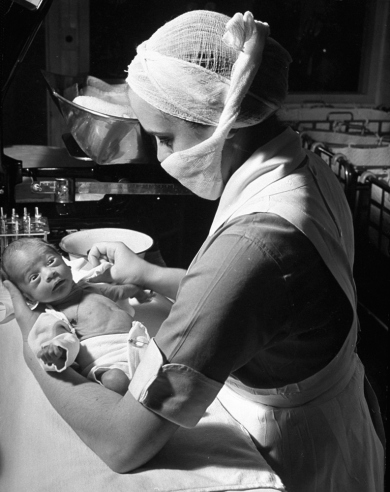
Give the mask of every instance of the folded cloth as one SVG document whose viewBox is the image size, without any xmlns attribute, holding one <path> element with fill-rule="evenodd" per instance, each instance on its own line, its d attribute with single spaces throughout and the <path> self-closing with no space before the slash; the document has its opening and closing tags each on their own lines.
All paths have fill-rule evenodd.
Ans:
<svg viewBox="0 0 390 492">
<path fill-rule="evenodd" d="M 100 87 L 90 86 L 86 86 L 77 96 L 86 96 L 95 97 L 100 100 L 110 103 L 123 106 L 129 106 L 128 89 L 128 85 L 124 83 L 124 87 L 120 90 L 116 89 L 111 89 L 110 85 L 106 84 L 110 89 L 105 89 Z"/>
<path fill-rule="evenodd" d="M 112 116 L 121 117 L 134 118 L 134 114 L 129 104 L 125 105 L 106 101 L 94 96 L 77 96 L 72 102 L 87 109 L 95 111 L 103 114 Z"/>
<path fill-rule="evenodd" d="M 86 108 L 103 114 L 122 117 L 135 118 L 135 115 L 130 105 L 128 95 L 128 85 L 125 83 L 112 85 L 92 76 L 88 76 L 85 85 L 73 100 L 74 103 Z"/>
<path fill-rule="evenodd" d="M 110 95 L 113 94 L 127 94 L 128 90 L 128 86 L 125 82 L 118 84 L 111 84 L 104 81 L 96 77 L 89 75 L 86 80 L 86 86 L 82 89 L 83 93 L 84 93 L 92 88 L 101 92 L 101 93 Z"/>
<path fill-rule="evenodd" d="M 76 283 L 83 279 L 87 279 L 94 278 L 102 274 L 107 270 L 112 267 L 112 263 L 111 263 L 103 259 L 98 266 L 94 267 L 84 258 L 78 258 L 74 260 L 70 260 L 63 258 L 66 264 L 71 267 L 72 273 L 73 278 Z"/>
<path fill-rule="evenodd" d="M 0 371 L 2 375 L 0 382 L 0 450 L 2 458 L 2 472 L 0 476 L 0 489 L 9 492 L 20 492 L 26 490 L 30 492 L 105 492 L 110 489 L 119 492 L 139 491 L 180 492 L 224 492 L 229 491 L 272 492 L 285 490 L 279 478 L 258 452 L 248 434 L 228 413 L 216 399 L 195 429 L 179 429 L 168 443 L 151 461 L 132 473 L 118 474 L 109 469 L 79 438 L 52 407 L 23 360 L 22 341 L 15 320 L 2 327 L 0 350 Z M 157 296 L 150 304 L 138 306 L 140 315 L 146 306 L 148 316 L 158 302 Z M 0 300 L 9 299 L 9 294 L 0 282 Z"/>
<path fill-rule="evenodd" d="M 77 360 L 82 375 L 90 379 L 100 383 L 99 375 L 110 369 L 117 368 L 122 370 L 131 379 L 148 345 L 150 338 L 147 330 L 139 321 L 134 321 L 128 334 L 112 334 L 97 336 L 80 341 L 80 351 Z"/>
</svg>

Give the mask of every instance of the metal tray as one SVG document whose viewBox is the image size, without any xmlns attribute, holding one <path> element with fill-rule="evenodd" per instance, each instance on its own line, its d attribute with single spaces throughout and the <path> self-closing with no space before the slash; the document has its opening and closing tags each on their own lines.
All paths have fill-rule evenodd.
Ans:
<svg viewBox="0 0 390 492">
<path fill-rule="evenodd" d="M 52 99 L 64 118 L 67 130 L 77 144 L 76 147 L 73 141 L 69 146 L 69 138 L 63 140 L 69 152 L 73 157 L 83 160 L 89 158 L 98 164 L 104 165 L 113 164 L 148 163 L 151 157 L 151 149 L 150 144 L 137 119 L 109 115 L 88 109 L 74 103 L 73 99 L 81 93 L 86 84 L 87 76 L 72 77 L 41 71 Z"/>
</svg>

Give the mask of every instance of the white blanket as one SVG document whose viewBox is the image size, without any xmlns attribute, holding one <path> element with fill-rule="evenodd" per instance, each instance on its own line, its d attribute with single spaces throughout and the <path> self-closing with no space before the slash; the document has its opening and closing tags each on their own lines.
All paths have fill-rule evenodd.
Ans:
<svg viewBox="0 0 390 492">
<path fill-rule="evenodd" d="M 0 327 L 1 340 L 0 349 L 0 490 L 6 492 L 176 492 L 195 492 L 244 491 L 269 492 L 284 490 L 280 481 L 259 454 L 248 436 L 217 401 L 210 406 L 205 416 L 195 429 L 180 429 L 162 451 L 144 467 L 128 474 L 117 474 L 110 470 L 78 437 L 54 410 L 45 397 L 23 360 L 21 335 L 16 323 L 14 320 Z M 163 301 L 157 298 L 154 302 L 143 305 L 135 305 L 136 318 L 140 319 L 151 332 L 156 331 L 167 311 Z M 0 283 L 0 300 L 8 297 L 8 293 Z M 0 311 L 0 321 L 5 314 L 5 310 Z"/>
</svg>

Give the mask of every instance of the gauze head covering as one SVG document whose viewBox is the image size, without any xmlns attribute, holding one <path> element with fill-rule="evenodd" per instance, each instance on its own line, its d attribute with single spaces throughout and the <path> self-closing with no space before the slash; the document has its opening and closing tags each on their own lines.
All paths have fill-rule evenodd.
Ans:
<svg viewBox="0 0 390 492">
<path fill-rule="evenodd" d="M 133 91 L 141 98 L 154 107 L 170 115 L 192 122 L 216 127 L 214 134 L 203 142 L 189 149 L 172 154 L 161 163 L 164 169 L 197 195 L 209 199 L 216 199 L 221 195 L 224 185 L 221 172 L 221 157 L 225 139 L 231 129 L 254 125 L 264 120 L 277 110 L 287 95 L 288 81 L 288 67 L 291 59 L 286 50 L 268 36 L 268 25 L 255 21 L 251 13 L 237 14 L 231 19 L 225 15 L 209 11 L 192 11 L 178 17 L 164 25 L 148 40 L 138 47 L 136 56 L 129 67 L 127 81 Z"/>
</svg>

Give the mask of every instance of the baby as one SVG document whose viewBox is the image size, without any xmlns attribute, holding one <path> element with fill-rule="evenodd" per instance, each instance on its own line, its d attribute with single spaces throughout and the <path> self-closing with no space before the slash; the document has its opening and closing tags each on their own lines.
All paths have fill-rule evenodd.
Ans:
<svg viewBox="0 0 390 492">
<path fill-rule="evenodd" d="M 46 305 L 45 312 L 40 315 L 29 334 L 28 343 L 40 361 L 45 370 L 61 372 L 73 364 L 85 376 L 122 395 L 126 393 L 130 379 L 140 359 L 141 353 L 147 345 L 149 338 L 146 328 L 139 322 L 133 320 L 134 309 L 127 302 L 134 291 L 131 285 L 92 284 L 84 280 L 74 283 L 71 269 L 54 246 L 38 238 L 26 237 L 14 241 L 3 251 L 2 264 L 3 275 L 15 284 L 24 295 L 28 303 L 35 304 L 34 308 L 41 303 Z M 127 300 L 126 310 L 117 305 L 119 300 Z"/>
</svg>

